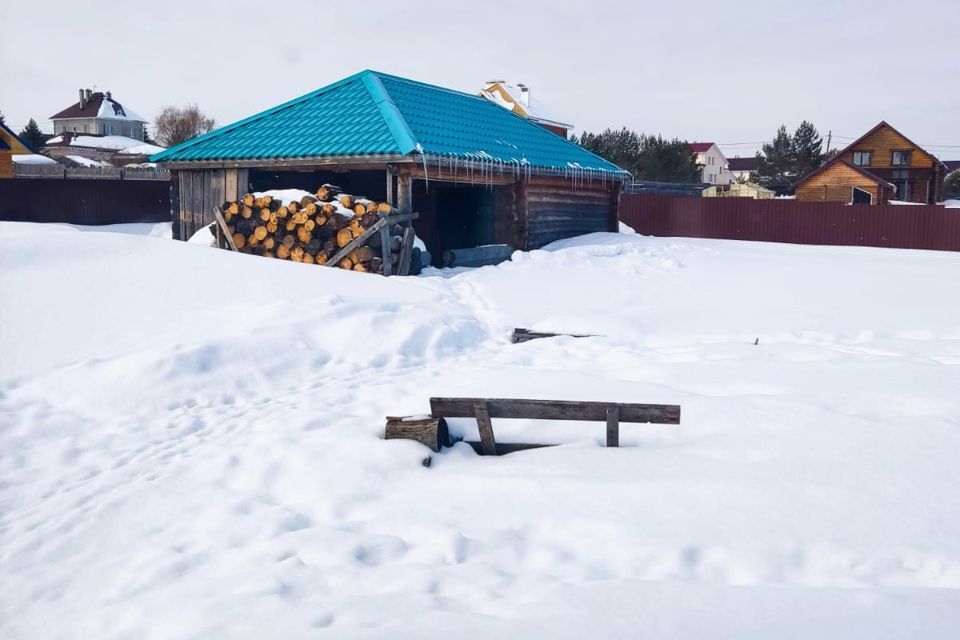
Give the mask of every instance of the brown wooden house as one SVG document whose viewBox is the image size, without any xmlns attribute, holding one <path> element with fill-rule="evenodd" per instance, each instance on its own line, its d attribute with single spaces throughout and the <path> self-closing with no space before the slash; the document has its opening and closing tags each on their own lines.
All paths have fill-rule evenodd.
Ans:
<svg viewBox="0 0 960 640">
<path fill-rule="evenodd" d="M 31 152 L 16 135 L 14 132 L 4 125 L 0 123 L 0 178 L 10 178 L 14 177 L 14 169 L 12 156 L 22 154 L 30 154 Z"/>
<path fill-rule="evenodd" d="M 933 204 L 940 199 L 943 179 L 947 170 L 942 162 L 910 140 L 886 122 L 880 123 L 841 151 L 838 155 L 798 182 L 795 187 L 796 199 L 802 201 L 813 201 L 874 204 L 885 204 L 892 200 Z"/>
</svg>

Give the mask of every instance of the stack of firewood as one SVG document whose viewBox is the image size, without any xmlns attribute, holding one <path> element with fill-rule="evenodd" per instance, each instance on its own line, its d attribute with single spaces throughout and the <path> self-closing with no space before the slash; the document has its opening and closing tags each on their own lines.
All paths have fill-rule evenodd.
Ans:
<svg viewBox="0 0 960 640">
<path fill-rule="evenodd" d="M 383 214 L 396 213 L 391 205 L 345 194 L 336 186 L 325 184 L 318 189 L 315 196 L 308 195 L 297 201 L 284 201 L 266 194 L 246 194 L 239 201 L 223 203 L 221 211 L 236 248 L 241 252 L 311 264 L 325 264 L 349 244 L 377 223 Z M 375 232 L 360 245 L 350 250 L 335 266 L 362 272 L 383 273 L 382 233 Z M 402 242 L 403 228 L 398 224 L 388 225 L 389 251 L 392 268 L 398 265 Z"/>
</svg>

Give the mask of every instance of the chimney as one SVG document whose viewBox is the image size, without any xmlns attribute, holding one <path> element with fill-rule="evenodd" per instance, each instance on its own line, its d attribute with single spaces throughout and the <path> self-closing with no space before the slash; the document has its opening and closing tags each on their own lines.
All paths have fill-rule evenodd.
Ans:
<svg viewBox="0 0 960 640">
<path fill-rule="evenodd" d="M 92 93 L 91 89 L 87 88 L 86 90 L 85 88 L 86 101 L 87 103 L 91 102 L 92 98 Z"/>
<path fill-rule="evenodd" d="M 110 91 L 106 91 L 105 94 L 106 99 L 111 100 L 112 100 Z"/>
<path fill-rule="evenodd" d="M 520 102 L 526 107 L 529 107 L 529 88 L 524 84 L 518 83 L 518 87 L 521 91 L 519 98 Z"/>
<path fill-rule="evenodd" d="M 79 89 L 79 100 L 80 108 L 82 109 L 85 107 L 86 103 L 86 98 L 85 93 L 83 88 Z"/>
</svg>

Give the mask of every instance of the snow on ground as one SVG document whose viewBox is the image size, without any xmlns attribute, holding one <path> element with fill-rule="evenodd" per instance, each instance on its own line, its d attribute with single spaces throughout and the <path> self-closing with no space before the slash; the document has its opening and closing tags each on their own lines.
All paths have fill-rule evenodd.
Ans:
<svg viewBox="0 0 960 640">
<path fill-rule="evenodd" d="M 225 252 L 151 237 L 4 222 L 0 229 L 0 576 L 0 638 L 96 638 L 335 637 L 947 638 L 960 631 L 960 302 L 960 254 L 595 234 L 515 257 L 512 262 L 435 277 L 391 279 Z M 500 440 L 555 441 L 564 446 L 484 459 L 461 443 L 422 466 L 428 451 L 416 443 L 381 440 L 384 415 L 425 413 L 430 395 L 504 396 L 676 403 L 683 407 L 681 426 L 623 425 L 621 450 L 602 448 L 603 425 L 494 421 Z M 508 331 L 516 326 L 601 334 L 509 344 Z M 470 421 L 456 421 L 455 432 L 476 432 Z"/>
</svg>

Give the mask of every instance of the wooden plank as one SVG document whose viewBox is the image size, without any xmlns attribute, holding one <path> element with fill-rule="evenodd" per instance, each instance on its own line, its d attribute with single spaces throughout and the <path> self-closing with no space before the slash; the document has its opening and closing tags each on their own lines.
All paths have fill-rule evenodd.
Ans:
<svg viewBox="0 0 960 640">
<path fill-rule="evenodd" d="M 522 343 L 530 340 L 564 336 L 576 338 L 595 337 L 593 334 L 570 334 L 562 333 L 536 332 L 521 328 L 515 328 L 511 336 L 511 343 Z"/>
<path fill-rule="evenodd" d="M 483 401 L 491 418 L 517 418 L 554 420 L 607 421 L 607 409 L 614 408 L 619 409 L 619 422 L 669 424 L 680 424 L 680 407 L 676 405 L 565 401 L 526 399 L 440 398 L 431 398 L 431 414 L 437 417 L 470 417 L 474 415 L 474 404 Z"/>
<path fill-rule="evenodd" d="M 227 244 L 232 251 L 239 251 L 230 232 L 226 222 L 219 207 L 214 207 L 213 212 L 218 228 L 222 231 L 226 238 Z"/>
<path fill-rule="evenodd" d="M 338 252 L 328 261 L 323 265 L 333 267 L 343 259 L 352 250 L 360 246 L 377 231 L 385 227 L 388 221 L 387 216 L 382 218 L 356 238 L 355 238 Z"/>
<path fill-rule="evenodd" d="M 606 414 L 606 447 L 619 447 L 619 407 L 612 407 L 607 409 Z"/>
<path fill-rule="evenodd" d="M 398 275 L 403 276 L 409 275 L 411 258 L 415 234 L 413 228 L 408 226 L 404 231 L 398 265 Z"/>
<path fill-rule="evenodd" d="M 381 239 L 381 251 L 383 263 L 383 275 L 388 277 L 392 275 L 392 266 L 390 258 L 390 236 L 388 227 L 382 224 L 380 229 Z"/>
<path fill-rule="evenodd" d="M 496 443 L 496 455 L 504 455 L 520 451 L 557 446 L 554 444 L 530 443 Z M 484 455 L 483 443 L 479 441 L 463 441 L 469 445 L 479 454 Z"/>
<path fill-rule="evenodd" d="M 501 244 L 499 245 L 486 245 L 482 246 L 448 250 L 443 252 L 442 262 L 445 267 L 475 267 L 498 264 L 510 259 L 514 249 L 510 245 Z"/>
<path fill-rule="evenodd" d="M 496 455 L 497 449 L 490 416 L 488 411 L 486 402 L 482 399 L 478 399 L 473 401 L 473 414 L 477 422 L 482 445 L 482 450 L 484 455 Z M 435 415 L 434 417 L 440 417 Z"/>
<path fill-rule="evenodd" d="M 388 168 L 385 172 L 386 178 L 386 201 L 395 208 L 397 207 L 394 192 L 394 175 Z"/>
<path fill-rule="evenodd" d="M 226 169 L 224 172 L 224 201 L 231 201 L 231 202 L 239 200 L 242 194 L 238 192 L 238 169 Z"/>
</svg>

